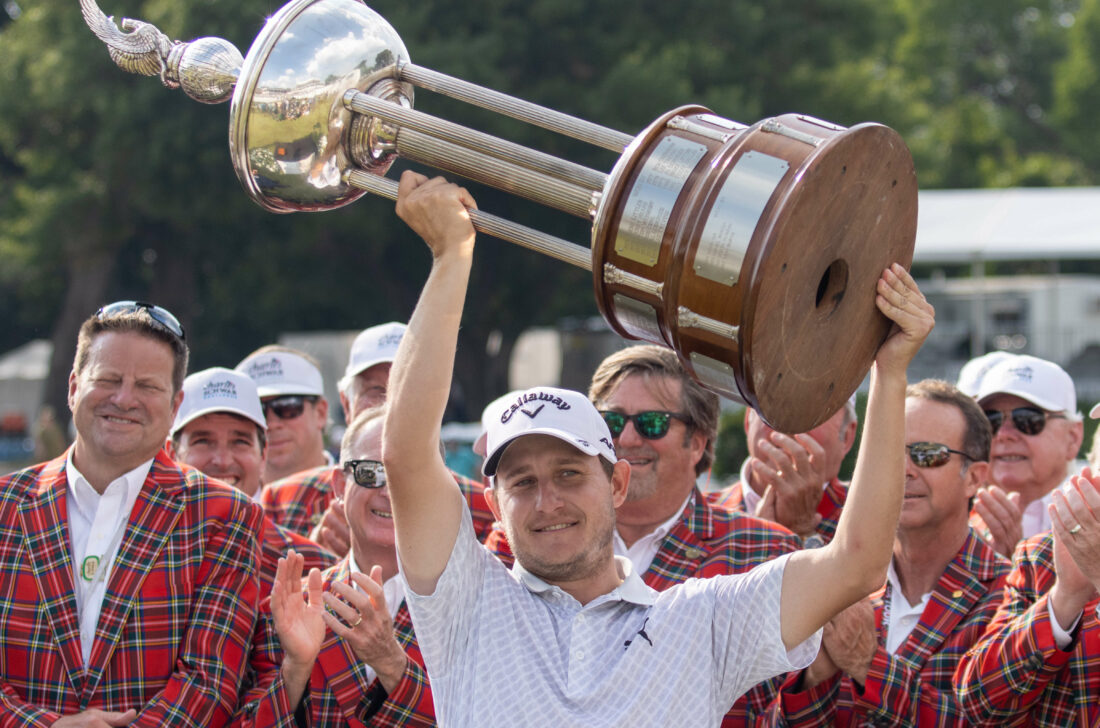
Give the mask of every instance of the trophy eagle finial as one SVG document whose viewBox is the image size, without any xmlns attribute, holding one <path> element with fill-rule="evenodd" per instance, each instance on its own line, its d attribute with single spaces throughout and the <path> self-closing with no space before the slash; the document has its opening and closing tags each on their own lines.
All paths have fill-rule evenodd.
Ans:
<svg viewBox="0 0 1100 728">
<path fill-rule="evenodd" d="M 94 0 L 80 0 L 81 10 L 86 23 L 95 35 L 108 46 L 109 55 L 118 66 L 128 72 L 149 76 L 161 74 L 165 69 L 168 56 L 174 43 L 153 25 L 142 21 L 124 18 L 120 29 L 111 17 L 105 16 Z"/>
</svg>

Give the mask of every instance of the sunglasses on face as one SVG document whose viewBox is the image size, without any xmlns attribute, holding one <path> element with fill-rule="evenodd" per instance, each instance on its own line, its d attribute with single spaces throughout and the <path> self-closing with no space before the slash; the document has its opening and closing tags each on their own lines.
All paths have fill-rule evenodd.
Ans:
<svg viewBox="0 0 1100 728">
<path fill-rule="evenodd" d="M 1009 414 L 1014 427 L 1022 434 L 1031 436 L 1040 434 L 1043 430 L 1048 419 L 1064 419 L 1065 415 L 1057 413 L 1049 413 L 1036 407 L 1023 406 L 1015 408 L 1008 412 L 999 410 L 985 410 L 985 414 L 991 425 L 992 431 L 995 435 L 1005 420 L 1005 415 Z"/>
<path fill-rule="evenodd" d="M 632 422 L 635 429 L 641 437 L 652 440 L 659 439 L 665 436 L 670 428 L 671 420 L 675 418 L 687 424 L 689 420 L 685 416 L 677 413 L 658 411 L 647 411 L 632 415 L 611 411 L 601 411 L 600 413 L 608 427 L 613 438 L 619 437 L 625 428 L 627 422 Z"/>
<path fill-rule="evenodd" d="M 974 460 L 967 453 L 949 448 L 946 444 L 931 442 L 918 442 L 905 445 L 912 463 L 921 468 L 933 468 L 940 467 L 948 462 L 952 453 L 960 455 L 969 460 Z"/>
<path fill-rule="evenodd" d="M 130 301 L 118 301 L 104 306 L 97 310 L 94 316 L 98 319 L 102 319 L 144 311 L 159 327 L 181 340 L 185 340 L 184 330 L 177 318 L 166 309 L 157 305 L 146 302 L 128 300 Z"/>
<path fill-rule="evenodd" d="M 345 460 L 342 465 L 344 471 L 352 476 L 356 484 L 363 487 L 373 489 L 380 488 L 386 485 L 387 481 L 383 465 L 380 461 L 365 459 Z"/>
<path fill-rule="evenodd" d="M 295 419 L 302 415 L 306 401 L 315 402 L 318 397 L 310 395 L 286 395 L 262 402 L 262 406 L 265 418 L 269 417 L 272 412 L 280 419 L 285 420 Z"/>
</svg>

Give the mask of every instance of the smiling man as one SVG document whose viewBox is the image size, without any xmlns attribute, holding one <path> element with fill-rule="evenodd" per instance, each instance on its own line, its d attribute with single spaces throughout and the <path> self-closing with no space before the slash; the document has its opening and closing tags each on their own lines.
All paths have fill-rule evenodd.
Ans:
<svg viewBox="0 0 1100 728">
<path fill-rule="evenodd" d="M 888 577 L 882 590 L 837 616 L 824 630 L 822 651 L 810 667 L 787 678 L 770 724 L 806 727 L 883 725 L 912 726 L 960 725 L 964 721 L 953 691 L 953 674 L 962 655 L 979 638 L 1000 604 L 1004 578 L 1010 567 L 968 524 L 970 502 L 987 476 L 991 429 L 985 416 L 973 399 L 943 381 L 925 380 L 908 387 L 905 412 L 906 486 Z"/>
<path fill-rule="evenodd" d="M 278 584 L 272 594 L 270 612 L 262 613 L 253 665 L 260 674 L 258 686 L 245 695 L 238 722 L 247 728 L 270 728 L 286 724 L 298 710 L 312 726 L 363 725 L 392 726 L 435 726 L 434 709 L 398 571 L 394 527 L 385 472 L 381 464 L 383 409 L 372 408 L 362 411 L 349 426 L 342 439 L 340 466 L 334 483 L 336 495 L 350 527 L 351 545 L 348 555 L 325 572 L 311 571 L 308 577 L 309 606 L 302 596 L 303 561 L 297 554 L 282 565 Z"/>
<path fill-rule="evenodd" d="M 1075 386 L 1069 374 L 1055 363 L 1032 356 L 1021 355 L 1003 358 L 990 368 L 981 379 L 977 398 L 993 427 L 990 486 L 980 489 L 975 504 L 975 525 L 1003 556 L 1010 557 L 1019 541 L 1051 529 L 1051 521 L 1048 512 L 1052 492 L 1071 475 L 1069 470 L 1080 448 L 1083 437 L 1083 418 L 1077 411 Z"/>
<path fill-rule="evenodd" d="M 250 378 L 236 371 L 215 367 L 188 376 L 183 383 L 184 397 L 172 429 L 171 450 L 175 459 L 236 488 L 254 501 L 259 502 L 266 452 L 266 424 L 256 385 Z M 262 528 L 260 568 L 261 598 L 268 596 L 274 582 L 279 559 L 292 547 L 303 557 L 306 569 L 315 568 L 324 569 L 335 563 L 336 557 L 309 540 L 278 525 L 265 515 Z"/>
<path fill-rule="evenodd" d="M 487 435 L 485 473 L 494 479 L 488 496 L 519 556 L 511 573 L 475 540 L 465 502 L 439 452 L 439 425 L 449 395 L 458 331 L 472 263 L 475 235 L 467 211 L 475 202 L 463 188 L 406 171 L 401 179 L 397 212 L 432 248 L 433 265 L 393 367 L 385 425 L 384 462 L 388 474 L 402 576 L 441 724 L 460 726 L 717 725 L 736 699 L 760 680 L 806 665 L 817 651 L 817 631 L 833 614 L 882 584 L 904 487 L 901 458 L 905 369 L 932 327 L 932 310 L 902 267 L 894 265 L 876 282 L 878 308 L 900 325 L 877 352 L 868 408 L 868 426 L 847 505 L 835 539 L 821 549 L 792 552 L 745 574 L 690 580 L 659 593 L 644 583 L 629 561 L 614 555 L 615 509 L 628 500 L 632 465 L 618 458 L 606 421 L 582 394 L 544 388 L 529 390 L 499 413 Z"/>
<path fill-rule="evenodd" d="M 231 717 L 254 623 L 258 593 L 256 542 L 262 510 L 235 490 L 173 461 L 163 448 L 181 399 L 188 352 L 180 322 L 162 307 L 125 300 L 104 307 L 82 324 L 69 385 L 69 401 L 77 431 L 76 443 L 62 457 L 0 479 L 0 561 L 5 587 L 0 603 L 0 624 L 5 625 L 0 645 L 0 723 L 43 726 L 223 726 Z"/>
</svg>

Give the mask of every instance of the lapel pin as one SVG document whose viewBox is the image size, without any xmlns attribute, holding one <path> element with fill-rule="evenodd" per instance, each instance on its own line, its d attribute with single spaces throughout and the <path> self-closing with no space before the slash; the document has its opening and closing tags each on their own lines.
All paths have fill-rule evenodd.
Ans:
<svg viewBox="0 0 1100 728">
<path fill-rule="evenodd" d="M 703 551 L 697 548 L 693 547 L 689 547 L 685 549 L 685 556 L 690 559 L 696 559 L 701 557 L 705 554 Z"/>
<path fill-rule="evenodd" d="M 99 567 L 100 559 L 98 556 L 92 555 L 84 558 L 81 565 L 81 575 L 82 579 L 89 582 L 93 580 Z"/>
<path fill-rule="evenodd" d="M 952 597 L 957 599 L 963 596 L 963 591 L 961 590 L 956 590 L 952 593 Z"/>
</svg>

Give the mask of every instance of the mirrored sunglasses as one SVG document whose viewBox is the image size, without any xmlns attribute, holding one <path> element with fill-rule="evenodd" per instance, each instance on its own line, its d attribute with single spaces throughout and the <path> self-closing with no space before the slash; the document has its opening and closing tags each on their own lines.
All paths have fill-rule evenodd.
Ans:
<svg viewBox="0 0 1100 728">
<path fill-rule="evenodd" d="M 969 460 L 974 460 L 967 453 L 949 448 L 946 444 L 931 442 L 918 442 L 905 445 L 912 464 L 922 468 L 934 468 L 942 466 L 948 462 L 952 453 L 960 455 Z"/>
<path fill-rule="evenodd" d="M 160 327 L 181 340 L 185 340 L 185 332 L 178 319 L 165 308 L 148 302 L 128 300 L 114 302 L 98 309 L 95 314 L 95 318 L 102 319 L 144 311 Z"/>
<path fill-rule="evenodd" d="M 635 429 L 641 437 L 652 440 L 659 439 L 665 436 L 669 430 L 672 419 L 677 419 L 688 425 L 689 419 L 684 415 L 677 413 L 662 411 L 647 411 L 631 415 L 613 411 L 601 411 L 600 413 L 614 438 L 619 437 L 625 428 L 627 422 L 632 422 Z"/>
<path fill-rule="evenodd" d="M 383 464 L 377 460 L 361 459 L 351 459 L 343 462 L 342 466 L 345 472 L 351 474 L 356 484 L 363 487 L 373 489 L 385 486 L 387 481 Z"/>
<path fill-rule="evenodd" d="M 265 418 L 269 417 L 269 412 L 274 414 L 281 420 L 295 419 L 302 415 L 306 401 L 315 402 L 317 397 L 313 395 L 284 395 L 262 402 L 262 406 Z"/>
<path fill-rule="evenodd" d="M 996 410 L 985 410 L 984 412 L 992 427 L 992 432 L 996 434 L 1004 422 L 1006 414 L 1010 415 L 1013 426 L 1022 434 L 1032 436 L 1040 434 L 1044 429 L 1048 419 L 1064 419 L 1066 415 L 1058 413 L 1049 413 L 1037 407 L 1023 406 L 1008 411 Z"/>
</svg>

